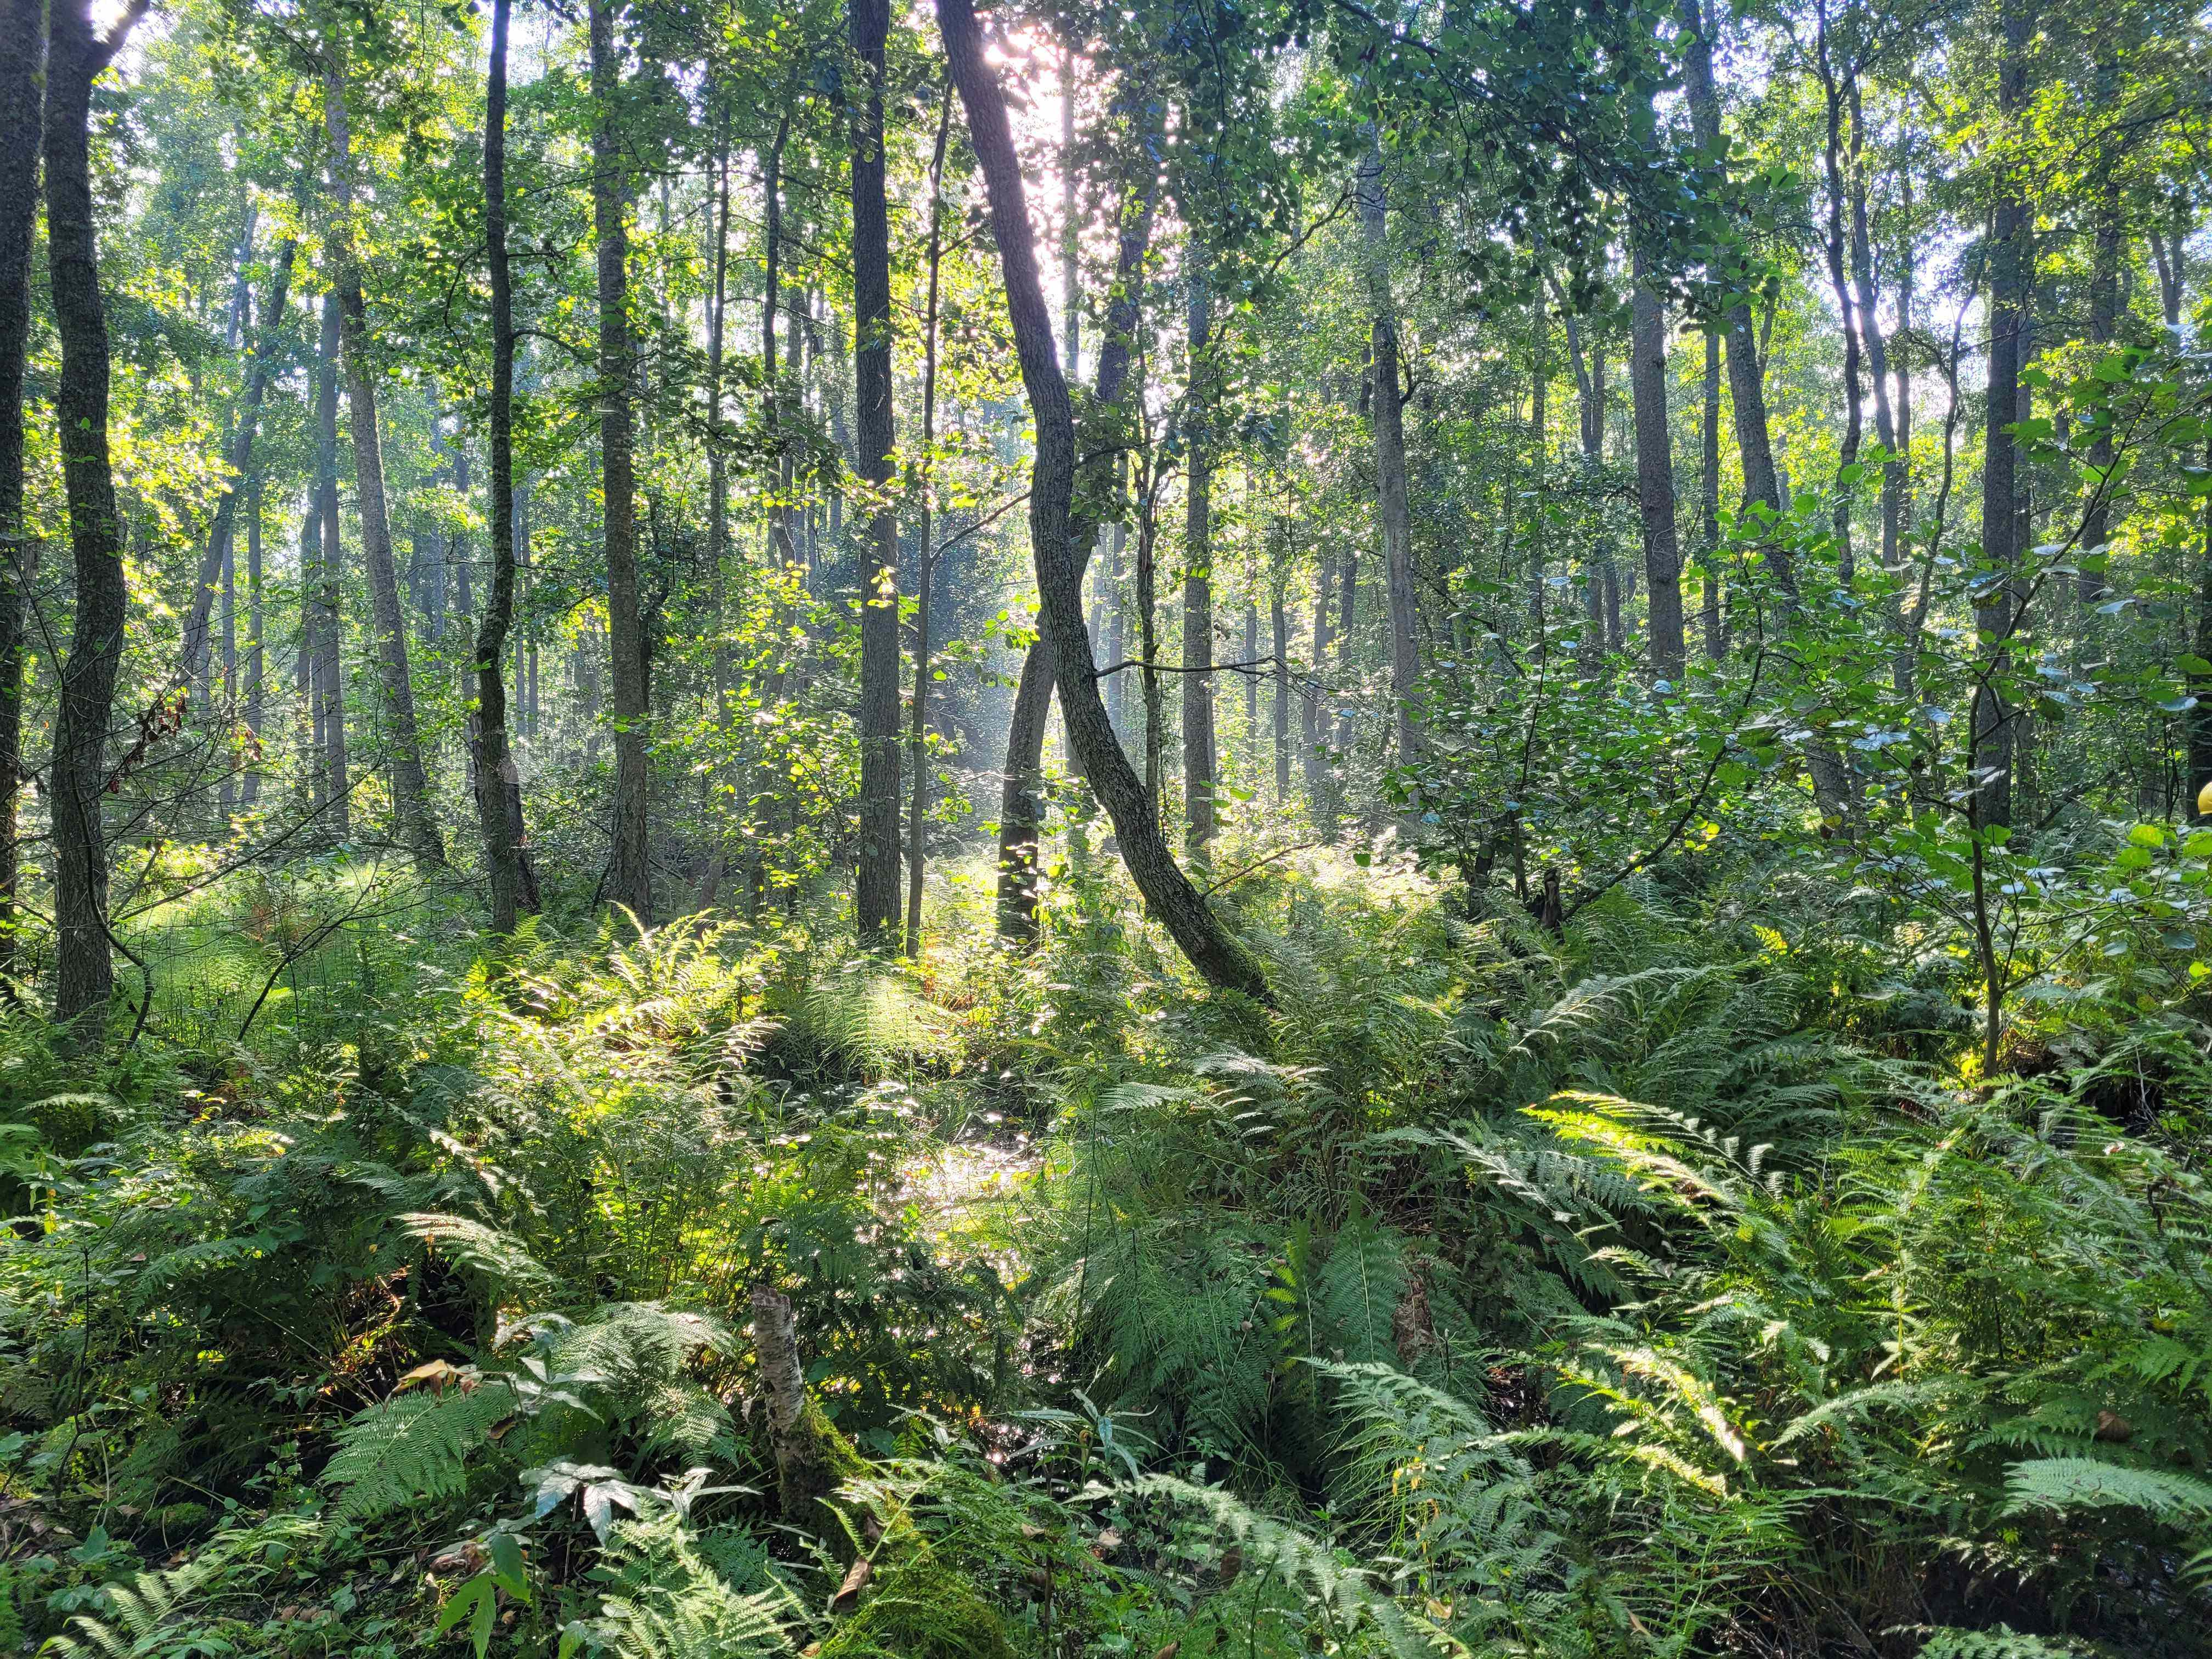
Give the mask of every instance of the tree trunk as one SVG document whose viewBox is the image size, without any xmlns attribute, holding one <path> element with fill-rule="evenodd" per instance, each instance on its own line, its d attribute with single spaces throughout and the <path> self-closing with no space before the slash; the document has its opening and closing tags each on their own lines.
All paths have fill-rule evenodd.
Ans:
<svg viewBox="0 0 2212 1659">
<path fill-rule="evenodd" d="M 1981 536 L 1986 578 L 1975 606 L 1975 626 L 1986 659 L 1973 695 L 1972 724 L 1974 768 L 1978 776 L 1979 823 L 1991 826 L 2010 825 L 2014 732 L 1999 681 L 2008 662 L 2014 598 L 2009 575 L 2017 562 L 2017 445 L 2009 426 L 2018 416 L 2020 350 L 2027 305 L 2033 227 L 2017 179 L 2000 179 L 1991 236 L 1990 337 L 1988 352 Z M 2005 0 L 1998 93 L 2000 118 L 2014 117 L 2025 105 L 2027 88 L 2026 52 L 2030 27 L 2027 0 Z"/>
<path fill-rule="evenodd" d="M 1034 942 L 1036 933 L 1036 868 L 1043 819 L 1042 759 L 1054 678 L 1049 637 L 1041 628 L 1040 634 L 1024 660 L 1010 726 L 1002 787 L 999 854 L 998 921 L 1000 937 L 1019 943 Z M 1148 129 L 1139 140 L 1142 174 L 1134 194 L 1126 198 L 1119 238 L 1115 287 L 1106 308 L 1105 326 L 1095 371 L 1094 402 L 1109 408 L 1121 402 L 1138 323 L 1143 267 L 1150 243 L 1157 185 L 1158 133 Z M 1100 503 L 1108 496 L 1115 471 L 1115 458 L 1102 458 L 1090 466 L 1082 509 L 1072 508 L 1070 532 L 1079 581 L 1094 539 Z M 1148 710 L 1157 699 L 1157 672 L 1147 668 Z M 1156 767 L 1147 764 L 1148 793 L 1157 795 Z"/>
<path fill-rule="evenodd" d="M 1881 469 L 1881 562 L 1885 572 L 1898 573 L 1903 556 L 1904 509 L 1907 475 L 1897 412 L 1891 396 L 1891 373 L 1887 344 L 1876 312 L 1878 295 L 1872 245 L 1864 151 L 1865 126 L 1862 91 L 1855 80 L 1850 89 L 1851 238 L 1855 307 L 1873 392 L 1875 436 L 1887 455 Z M 1908 241 L 1911 234 L 1908 219 L 1902 234 Z"/>
<path fill-rule="evenodd" d="M 325 292 L 321 314 L 316 396 L 318 477 L 316 521 L 319 550 L 315 562 L 311 623 L 313 716 L 321 786 L 317 804 L 328 805 L 328 832 L 339 843 L 350 839 L 350 786 L 340 623 L 342 550 L 338 511 L 337 413 L 340 325 L 338 297 L 334 290 Z"/>
<path fill-rule="evenodd" d="M 21 781 L 26 571 L 30 544 L 24 521 L 25 435 L 22 393 L 26 371 L 32 291 L 30 258 L 38 202 L 45 0 L 0 0 L 0 33 L 19 41 L 18 48 L 0 56 L 0 976 L 15 969 L 19 871 L 17 805 Z"/>
<path fill-rule="evenodd" d="M 613 0 L 591 0 L 589 13 L 590 76 L 596 114 L 592 130 L 593 195 L 599 317 L 599 420 L 603 474 L 603 538 L 609 586 L 610 649 L 617 769 L 614 832 L 605 896 L 631 911 L 641 927 L 652 925 L 648 829 L 650 706 L 638 577 L 634 480 L 632 392 L 635 350 L 629 326 L 624 167 L 616 114 L 620 72 L 614 35 Z"/>
<path fill-rule="evenodd" d="M 380 676 L 397 837 L 422 866 L 444 863 L 443 842 L 433 818 L 416 720 L 404 617 L 398 593 L 385 489 L 374 366 L 370 360 L 356 235 L 348 113 L 342 71 L 333 65 L 325 70 L 325 117 L 333 147 L 331 173 L 337 190 L 338 234 L 335 250 L 349 428 L 356 464 L 357 507 Z"/>
<path fill-rule="evenodd" d="M 1725 313 L 1729 380 L 1747 501 L 1779 514 L 1783 497 L 1772 455 L 1759 349 L 1748 300 L 1738 300 Z M 1701 149 L 1716 157 L 1721 151 L 1721 115 L 1712 71 L 1711 34 L 1701 13 L 1699 0 L 1680 0 L 1679 14 L 1684 53 L 1686 92 L 1695 138 Z M 1777 550 L 1775 574 L 1787 592 L 1795 593 L 1795 574 L 1787 555 Z"/>
<path fill-rule="evenodd" d="M 850 0 L 851 41 L 866 82 L 853 106 L 852 167 L 857 472 L 872 488 L 873 513 L 864 538 L 860 569 L 860 798 L 856 911 L 858 938 L 864 949 L 889 949 L 897 945 L 902 917 L 900 888 L 898 681 L 900 647 L 896 585 L 898 561 L 896 515 L 890 498 L 893 441 L 890 277 L 884 141 L 884 82 L 889 0 Z"/>
<path fill-rule="evenodd" d="M 475 795 L 490 890 L 492 933 L 503 938 L 514 933 L 521 914 L 538 910 L 538 896 L 526 845 L 520 774 L 510 740 L 502 659 L 514 617 L 516 578 L 513 426 L 515 330 L 507 235 L 506 129 L 510 0 L 494 0 L 487 89 L 483 185 L 491 308 L 492 356 L 489 422 L 488 504 L 492 567 L 488 603 L 473 647 L 477 708 Z"/>
<path fill-rule="evenodd" d="M 1318 831 L 1333 841 L 1336 830 L 1327 751 L 1329 737 L 1328 718 L 1323 699 L 1330 635 L 1332 561 L 1325 551 L 1321 556 L 1316 574 L 1312 629 L 1311 681 L 1304 698 L 1303 714 L 1306 785 L 1310 810 Z"/>
<path fill-rule="evenodd" d="M 1391 285 L 1387 226 L 1387 198 L 1379 137 L 1370 132 L 1369 155 L 1359 168 L 1355 187 L 1363 234 L 1367 295 L 1372 319 L 1373 428 L 1377 481 L 1377 513 L 1384 558 L 1391 635 L 1391 685 L 1395 710 L 1395 757 L 1399 765 L 1411 765 L 1415 751 L 1413 701 L 1419 676 L 1416 606 L 1412 569 L 1398 319 Z"/>
<path fill-rule="evenodd" d="M 1719 661 L 1725 653 L 1718 517 L 1720 480 L 1719 413 L 1720 401 L 1720 335 L 1710 328 L 1705 334 L 1705 373 L 1701 441 L 1700 501 L 1701 631 L 1705 653 L 1710 660 Z"/>
<path fill-rule="evenodd" d="M 1275 803 L 1279 808 L 1288 805 L 1291 785 L 1291 750 L 1290 734 L 1291 678 L 1287 651 L 1289 641 L 1284 574 L 1278 570 L 1270 589 L 1270 617 L 1273 673 L 1272 731 Z"/>
<path fill-rule="evenodd" d="M 927 693 L 932 674 L 932 607 L 934 555 L 933 496 L 938 361 L 938 336 L 943 237 L 943 168 L 949 137 L 953 92 L 947 83 L 929 170 L 930 205 L 927 296 L 923 325 L 922 436 L 915 480 L 917 510 L 917 605 L 915 623 L 915 680 L 909 727 L 911 795 L 907 852 L 908 890 L 906 902 L 904 953 L 911 960 L 920 957 L 925 832 L 929 799 L 927 733 Z"/>
<path fill-rule="evenodd" d="M 1679 688 L 1686 665 L 1670 434 L 1667 408 L 1665 324 L 1658 297 L 1644 277 L 1640 257 L 1633 295 L 1631 380 L 1637 444 L 1638 495 L 1648 595 L 1650 662 L 1654 677 Z"/>
<path fill-rule="evenodd" d="M 64 1042 L 77 1048 L 100 1047 L 113 984 L 106 907 L 108 868 L 101 814 L 108 787 L 105 751 L 125 636 L 128 598 L 122 558 L 125 537 L 115 499 L 109 447 L 110 348 L 99 278 L 88 131 L 91 89 L 143 7 L 133 5 L 105 42 L 95 37 L 88 0 L 51 0 L 43 131 L 52 302 L 63 354 L 55 402 L 73 562 L 76 603 L 71 638 L 64 660 L 50 772 L 58 949 L 56 1020 Z"/>
<path fill-rule="evenodd" d="M 1071 538 L 1070 513 L 1077 459 L 1071 402 L 1058 362 L 1040 281 L 1023 179 L 1002 97 L 969 0 L 939 0 L 938 11 L 947 55 L 968 115 L 972 144 L 985 178 L 1017 349 L 1037 434 L 1030 504 L 1031 538 L 1045 629 L 1079 762 L 1112 821 L 1122 858 L 1147 904 L 1200 975 L 1214 986 L 1265 1000 L 1267 987 L 1252 959 L 1224 931 L 1178 866 L 1150 810 L 1143 787 L 1122 755 L 1101 702 L 1081 605 L 1081 542 Z"/>
<path fill-rule="evenodd" d="M 1212 369 L 1210 354 L 1211 300 L 1202 268 L 1194 268 L 1188 281 L 1188 346 L 1191 379 L 1186 414 L 1188 441 L 1181 702 L 1187 854 L 1197 861 L 1214 834 L 1216 744 L 1212 644 L 1211 489 L 1213 435 L 1210 429 Z"/>
<path fill-rule="evenodd" d="M 2109 161 L 2101 160 L 2094 184 L 2088 328 L 2089 339 L 2100 358 L 2117 339 L 2118 313 L 2118 277 L 2124 244 L 2118 194 Z M 2108 586 L 2103 568 L 2087 568 L 2087 556 L 2095 554 L 2100 561 L 2109 539 L 2110 503 L 2107 489 L 2093 479 L 2091 501 L 2084 514 L 2080 544 L 2086 560 L 2075 586 L 2080 603 L 2088 608 L 2103 601 Z M 2111 470 L 2115 456 L 2112 427 L 2101 422 L 2089 446 L 2087 459 L 2091 468 L 2100 475 Z M 2116 74 L 2109 57 L 2100 57 L 2096 70 L 2101 107 L 2111 108 Z"/>
<path fill-rule="evenodd" d="M 1822 87 L 1824 118 L 1823 173 L 1826 200 L 1824 252 L 1832 291 L 1837 301 L 1844 333 L 1843 376 L 1846 406 L 1845 426 L 1838 450 L 1838 471 L 1832 518 L 1838 550 L 1838 583 L 1847 592 L 1854 584 L 1855 563 L 1851 536 L 1851 502 L 1856 491 L 1843 483 L 1840 471 L 1856 465 L 1863 440 L 1864 394 L 1862 380 L 1862 342 L 1866 319 L 1854 315 L 1856 308 L 1851 284 L 1846 275 L 1845 188 L 1841 159 L 1841 131 L 1847 88 L 1837 76 L 1827 31 L 1826 9 L 1818 10 L 1816 63 Z"/>
<path fill-rule="evenodd" d="M 240 809 L 251 811 L 258 804 L 261 778 L 262 744 L 261 732 L 264 716 L 265 625 L 262 535 L 262 479 L 258 470 L 246 483 L 246 601 L 247 630 L 244 684 L 243 720 L 246 758 L 239 795 Z"/>
<path fill-rule="evenodd" d="M 279 247 L 237 419 L 223 457 L 233 475 L 218 501 L 183 627 L 183 668 L 197 702 L 206 706 L 210 612 L 222 568 L 230 557 L 235 534 L 236 511 L 241 487 L 252 471 L 259 410 L 264 402 L 285 315 L 296 252 L 296 243 L 289 237 Z"/>
</svg>

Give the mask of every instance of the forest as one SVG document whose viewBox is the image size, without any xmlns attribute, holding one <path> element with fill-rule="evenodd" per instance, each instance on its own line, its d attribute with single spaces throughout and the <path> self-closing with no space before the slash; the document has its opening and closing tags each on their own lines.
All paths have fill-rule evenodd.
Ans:
<svg viewBox="0 0 2212 1659">
<path fill-rule="evenodd" d="M 52 1659 L 2187 1659 L 2212 1641 L 2212 11 L 2148 0 L 0 0 L 0 1652 Z"/>
</svg>

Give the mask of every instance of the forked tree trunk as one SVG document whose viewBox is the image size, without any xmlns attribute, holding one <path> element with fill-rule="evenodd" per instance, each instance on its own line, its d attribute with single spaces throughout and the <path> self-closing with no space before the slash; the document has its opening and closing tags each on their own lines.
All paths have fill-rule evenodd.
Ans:
<svg viewBox="0 0 2212 1659">
<path fill-rule="evenodd" d="M 489 409 L 488 501 L 492 568 L 488 603 L 473 647 L 477 700 L 475 795 L 490 890 L 492 932 L 502 938 L 514 933 L 522 912 L 536 913 L 539 901 L 526 848 L 520 774 L 510 740 L 502 659 L 514 620 L 516 584 L 513 429 L 515 333 L 507 235 L 506 128 L 510 0 L 494 0 L 487 90 L 483 184 L 491 307 L 492 356 Z"/>
<path fill-rule="evenodd" d="M 417 726 L 404 616 L 399 599 L 384 480 L 374 371 L 370 355 L 358 252 L 349 122 L 342 71 L 334 66 L 326 69 L 324 80 L 325 119 L 333 147 L 331 171 L 337 194 L 337 270 L 349 430 L 356 463 L 357 507 L 380 675 L 397 837 L 421 866 L 434 867 L 444 864 L 443 842 L 431 814 L 428 787 Z"/>
<path fill-rule="evenodd" d="M 856 906 L 858 940 L 865 949 L 890 950 L 900 939 L 902 911 L 900 888 L 898 680 L 897 522 L 890 495 L 893 442 L 890 277 L 884 141 L 884 78 L 890 0 L 850 0 L 851 40 L 865 82 L 853 110 L 852 164 L 856 471 L 871 488 L 872 515 L 864 536 L 860 564 L 860 679 L 858 715 L 860 755 Z"/>
<path fill-rule="evenodd" d="M 629 909 L 641 927 L 652 925 L 652 896 L 648 833 L 650 707 L 638 577 L 635 500 L 632 392 L 635 349 L 629 327 L 624 173 L 616 112 L 621 72 L 614 35 L 613 0 L 591 0 L 588 21 L 591 87 L 596 111 L 592 138 L 599 319 L 599 421 L 603 471 L 603 535 L 609 586 L 610 647 L 617 775 L 613 838 L 605 896 Z"/>
<path fill-rule="evenodd" d="M 21 777 L 26 569 L 30 545 L 23 519 L 25 444 L 22 400 L 32 294 L 30 256 L 36 215 L 40 139 L 45 0 L 0 0 L 0 34 L 17 41 L 18 48 L 0 56 L 0 975 L 12 974 L 15 966 L 19 869 L 17 805 Z"/>
<path fill-rule="evenodd" d="M 81 1048 L 100 1046 L 113 983 L 106 907 L 108 869 L 101 809 L 107 793 L 106 752 L 129 605 L 122 557 L 125 538 L 115 498 L 109 446 L 110 356 L 99 274 L 88 135 L 91 88 L 143 8 L 135 3 L 105 41 L 95 37 L 88 0 L 51 0 L 43 131 L 52 301 L 63 355 L 55 401 L 75 577 L 76 610 L 64 663 L 50 772 L 58 954 L 56 1019 L 64 1042 Z"/>
<path fill-rule="evenodd" d="M 988 62 L 969 0 L 938 0 L 938 14 L 951 70 L 967 112 L 972 143 L 985 179 L 1017 350 L 1037 434 L 1030 503 L 1030 532 L 1045 631 L 1079 763 L 1113 823 L 1121 855 L 1149 908 L 1202 977 L 1216 987 L 1265 999 L 1267 986 L 1253 960 L 1224 931 L 1178 866 L 1150 810 L 1143 787 L 1120 750 L 1101 698 L 1081 605 L 1081 542 L 1071 539 L 1070 515 L 1077 461 L 1072 405 L 1057 357 L 1041 283 L 1020 165 L 995 74 Z"/>
<path fill-rule="evenodd" d="M 1010 724 L 1001 797 L 997 915 L 1000 936 L 1019 945 L 1037 938 L 1037 863 L 1043 818 L 1042 759 L 1054 678 L 1049 638 L 1042 629 L 1024 659 Z M 1094 401 L 1109 408 L 1121 402 L 1138 323 L 1143 264 L 1149 248 L 1158 176 L 1158 131 L 1148 126 L 1140 142 L 1142 174 L 1136 192 L 1125 199 L 1117 253 L 1115 283 L 1106 309 L 1105 327 L 1095 371 Z M 1097 525 L 1097 506 L 1109 492 L 1117 458 L 1105 456 L 1091 463 L 1085 494 L 1086 507 L 1070 523 L 1079 586 Z M 1156 674 L 1148 670 L 1147 696 L 1156 702 Z M 1158 788 L 1148 768 L 1150 787 Z"/>
</svg>

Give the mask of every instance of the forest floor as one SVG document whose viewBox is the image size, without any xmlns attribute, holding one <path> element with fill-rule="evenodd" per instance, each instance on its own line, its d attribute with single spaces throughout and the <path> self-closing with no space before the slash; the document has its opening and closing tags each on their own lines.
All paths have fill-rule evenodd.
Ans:
<svg viewBox="0 0 2212 1659">
<path fill-rule="evenodd" d="M 13 1230 L 0 1243 L 0 1644 L 114 1656 L 496 1654 L 1030 1656 L 1479 1652 L 1486 1655 L 2191 1653 L 2212 1559 L 2212 1204 L 2203 1176 L 2212 1033 L 2191 1013 L 2068 1004 L 2018 1039 L 2039 1075 L 1986 1087 L 1971 1075 L 1971 988 L 1955 957 L 1878 950 L 1826 887 L 1786 866 L 1632 881 L 1553 938 L 1516 915 L 1475 917 L 1387 855 L 1287 858 L 1236 884 L 1227 904 L 1278 993 L 1271 1009 L 1196 988 L 1102 867 L 1069 872 L 1044 950 L 1013 956 L 989 939 L 981 881 L 945 885 L 957 912 L 915 966 L 853 958 L 826 915 L 678 923 L 641 940 L 539 927 L 495 969 L 422 893 L 338 871 L 309 890 L 211 893 L 175 938 L 234 963 L 197 1027 L 158 1004 L 147 1036 L 90 1086 L 27 1019 L 0 1020 Z M 788 1297 L 830 1502 L 791 1459 L 750 1300 L 764 1287 Z M 246 1005 L 329 916 L 388 906 L 409 920 L 340 931 L 236 1040 Z"/>
</svg>

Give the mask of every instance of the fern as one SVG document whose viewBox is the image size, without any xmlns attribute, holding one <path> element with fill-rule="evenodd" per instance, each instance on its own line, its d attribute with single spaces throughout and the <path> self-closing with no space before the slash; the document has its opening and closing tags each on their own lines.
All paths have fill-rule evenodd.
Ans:
<svg viewBox="0 0 2212 1659">
<path fill-rule="evenodd" d="M 749 1659 L 789 1651 L 784 1623 L 796 1613 L 787 1596 L 775 1589 L 744 1596 L 736 1593 L 699 1548 L 697 1539 L 677 1517 L 661 1516 L 616 1525 L 596 1574 L 608 1585 L 599 1614 L 564 1632 L 562 1652 L 571 1652 L 584 1637 L 621 1659 Z"/>
<path fill-rule="evenodd" d="M 2191 1522 L 2212 1515 L 2212 1482 L 2175 1471 L 2136 1468 L 2081 1457 L 2058 1457 L 2027 1461 L 2013 1465 L 2007 1474 L 2008 1513 L 2039 1510 L 2069 1512 L 2078 1510 L 2114 1507 L 2137 1508 L 2165 1520 Z"/>
<path fill-rule="evenodd" d="M 470 1458 L 491 1441 L 492 1431 L 515 1413 L 520 1401 L 511 1385 L 495 1379 L 473 1388 L 454 1387 L 439 1393 L 405 1393 L 357 1413 L 337 1434 L 337 1448 L 321 1478 L 340 1492 L 339 1515 L 358 1522 L 374 1519 L 418 1504 L 450 1498 L 465 1488 Z"/>
</svg>

